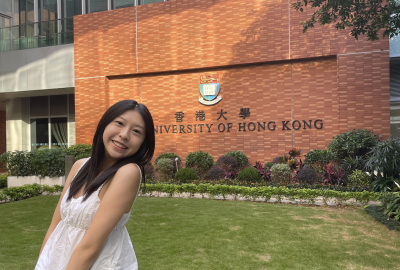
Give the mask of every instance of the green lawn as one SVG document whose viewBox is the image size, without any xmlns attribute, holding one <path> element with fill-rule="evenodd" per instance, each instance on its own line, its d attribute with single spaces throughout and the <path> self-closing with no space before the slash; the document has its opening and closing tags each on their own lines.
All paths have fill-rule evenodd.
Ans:
<svg viewBox="0 0 400 270">
<path fill-rule="evenodd" d="M 139 197 L 134 206 L 131 218 L 127 226 L 134 246 L 141 270 L 216 269 L 303 269 L 307 270 L 312 269 L 399 269 L 400 255 L 400 232 L 389 230 L 366 214 L 362 208 L 305 207 L 292 205 L 192 199 L 178 199 Z M 17 202 L 0 204 L 0 270 L 14 270 L 33 269 L 40 249 L 41 244 L 59 196 L 40 196 Z"/>
</svg>

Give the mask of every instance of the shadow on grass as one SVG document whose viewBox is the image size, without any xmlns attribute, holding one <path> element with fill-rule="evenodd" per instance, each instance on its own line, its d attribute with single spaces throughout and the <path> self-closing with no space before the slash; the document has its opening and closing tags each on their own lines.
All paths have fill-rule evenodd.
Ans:
<svg viewBox="0 0 400 270">
<path fill-rule="evenodd" d="M 381 206 L 376 205 L 374 206 L 367 206 L 365 209 L 366 213 L 382 224 L 386 226 L 389 230 L 393 230 L 400 231 L 400 222 L 392 218 L 388 218 L 388 216 L 383 213 L 383 210 Z"/>
</svg>

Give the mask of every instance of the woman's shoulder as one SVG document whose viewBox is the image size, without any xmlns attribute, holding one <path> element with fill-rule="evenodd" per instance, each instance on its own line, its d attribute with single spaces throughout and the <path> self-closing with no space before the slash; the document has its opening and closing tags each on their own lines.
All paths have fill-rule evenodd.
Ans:
<svg viewBox="0 0 400 270">
<path fill-rule="evenodd" d="M 125 180 L 129 179 L 131 183 L 131 184 L 137 182 L 141 183 L 141 173 L 140 169 L 138 165 L 134 163 L 129 163 L 125 165 L 120 167 L 115 174 L 112 180 L 112 182 L 128 182 Z M 130 184 L 128 183 L 124 183 L 128 185 Z"/>
<path fill-rule="evenodd" d="M 76 167 L 79 169 L 89 158 L 83 158 L 81 159 L 80 159 L 76 161 L 75 162 L 73 166 L 73 168 Z"/>
<path fill-rule="evenodd" d="M 129 163 L 123 166 L 122 166 L 117 170 L 116 175 L 123 176 L 140 176 L 141 174 L 141 172 L 139 166 L 135 163 Z"/>
<path fill-rule="evenodd" d="M 72 167 L 69 174 L 72 177 L 68 177 L 65 184 L 68 185 L 70 184 L 80 169 L 83 165 L 89 158 L 82 158 L 84 159 L 80 159 L 75 162 Z"/>
</svg>

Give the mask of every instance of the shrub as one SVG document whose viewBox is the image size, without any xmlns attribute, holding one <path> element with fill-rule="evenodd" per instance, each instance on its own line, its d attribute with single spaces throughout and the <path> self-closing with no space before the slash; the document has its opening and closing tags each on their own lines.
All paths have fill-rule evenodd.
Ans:
<svg viewBox="0 0 400 270">
<path fill-rule="evenodd" d="M 392 139 L 388 139 L 378 143 L 371 151 L 371 154 L 366 163 L 366 166 L 369 172 L 373 172 L 376 171 L 378 176 L 382 174 L 384 178 L 391 177 L 396 178 L 400 178 L 400 136 Z"/>
<path fill-rule="evenodd" d="M 158 172 L 159 172 L 162 179 L 165 180 L 172 178 L 173 174 L 173 163 L 171 159 L 167 158 L 162 158 L 158 160 L 156 164 Z"/>
<path fill-rule="evenodd" d="M 318 175 L 314 169 L 313 168 L 304 166 L 303 168 L 298 171 L 296 175 L 296 179 L 302 184 L 312 184 L 317 180 L 318 176 Z"/>
<path fill-rule="evenodd" d="M 155 164 L 157 164 L 158 160 L 162 158 L 168 158 L 172 160 L 173 164 L 173 174 L 174 176 L 178 169 L 182 167 L 182 163 L 181 159 L 177 154 L 170 152 L 168 153 L 163 153 L 158 156 L 155 160 Z M 177 162 L 176 159 L 176 158 L 178 158 Z"/>
<path fill-rule="evenodd" d="M 275 163 L 273 162 L 267 162 L 266 164 L 265 162 L 264 168 L 266 169 L 267 168 L 271 169 L 274 164 L 275 166 Z"/>
<path fill-rule="evenodd" d="M 285 184 L 290 182 L 292 172 L 290 166 L 287 164 L 275 164 L 271 169 L 272 175 L 271 173 L 272 179 L 272 181 L 276 183 L 280 183 Z"/>
<path fill-rule="evenodd" d="M 220 167 L 214 166 L 208 171 L 205 177 L 206 180 L 215 180 L 224 179 L 225 177 L 225 171 L 224 169 Z"/>
<path fill-rule="evenodd" d="M 267 168 L 263 168 L 262 163 L 257 161 L 254 167 L 259 173 L 262 178 L 265 182 L 269 181 L 271 178 L 271 173 L 268 167 Z"/>
<path fill-rule="evenodd" d="M 368 156 L 366 155 L 364 156 L 356 156 L 355 158 L 348 156 L 350 157 L 347 157 L 340 162 L 341 163 L 341 167 L 349 174 L 353 173 L 355 170 L 359 170 L 361 171 L 365 170 L 365 164 L 367 160 Z"/>
<path fill-rule="evenodd" d="M 371 131 L 363 129 L 354 129 L 336 136 L 333 139 L 328 146 L 328 150 L 334 153 L 337 160 L 341 160 L 349 157 L 355 158 L 357 156 L 363 156 L 367 154 L 373 147 L 375 147 L 380 140 L 380 136 L 375 134 Z"/>
<path fill-rule="evenodd" d="M 65 175 L 65 152 L 58 148 L 53 149 L 45 149 L 35 150 L 30 153 L 31 168 L 34 175 L 41 177 L 39 178 L 50 177 L 59 177 Z"/>
<path fill-rule="evenodd" d="M 339 185 L 344 185 L 346 182 L 346 176 L 342 169 L 335 164 L 331 163 L 331 164 L 326 165 L 326 169 L 322 176 L 323 182 L 324 184 Z"/>
<path fill-rule="evenodd" d="M 327 150 L 325 150 L 316 149 L 309 152 L 305 155 L 305 159 L 304 164 L 309 167 L 313 168 L 317 173 L 322 174 L 326 169 L 326 165 L 328 165 L 331 161 L 335 159 L 334 153 Z"/>
<path fill-rule="evenodd" d="M 151 162 L 148 162 L 145 166 L 144 168 L 145 174 L 146 179 L 153 180 L 154 180 L 154 168 Z"/>
<path fill-rule="evenodd" d="M 224 170 L 229 171 L 233 170 L 238 169 L 238 164 L 239 164 L 236 158 L 232 156 L 224 155 L 217 159 L 216 165 L 222 167 Z"/>
<path fill-rule="evenodd" d="M 283 164 L 287 162 L 287 159 L 286 161 L 284 156 L 279 156 L 275 158 L 274 158 L 272 162 L 272 163 L 277 164 Z"/>
<path fill-rule="evenodd" d="M 356 170 L 354 171 L 353 171 L 348 180 L 349 180 L 348 184 L 352 186 L 360 186 L 364 187 L 372 185 L 371 184 L 371 178 L 367 173 L 360 170 Z"/>
<path fill-rule="evenodd" d="M 301 159 L 297 160 L 297 156 L 298 158 L 300 156 L 302 151 L 299 147 L 295 147 L 290 150 L 289 151 L 284 157 L 291 169 L 294 171 L 296 170 L 298 166 L 301 166 L 302 168 L 302 163 Z"/>
<path fill-rule="evenodd" d="M 194 168 L 201 177 L 203 177 L 214 164 L 214 160 L 212 156 L 206 152 L 198 151 L 199 152 L 195 152 L 189 153 L 187 157 L 186 156 L 186 161 L 185 166 L 189 168 Z"/>
<path fill-rule="evenodd" d="M 7 188 L 7 175 L 0 175 L 0 189 Z"/>
<path fill-rule="evenodd" d="M 188 181 L 197 180 L 198 178 L 198 177 L 195 170 L 191 168 L 182 168 L 178 170 L 175 175 L 175 179 L 183 183 L 185 183 Z"/>
<path fill-rule="evenodd" d="M 400 137 L 395 137 L 397 138 L 387 139 L 379 143 L 372 149 L 365 165 L 366 169 L 370 172 L 372 177 L 376 180 L 372 183 L 375 191 L 384 191 L 389 190 L 394 191 L 397 187 L 395 186 L 395 182 L 400 183 L 399 179 L 400 177 Z"/>
<path fill-rule="evenodd" d="M 1 155 L 0 156 L 0 161 L 7 166 L 7 171 L 8 175 L 20 177 L 18 176 L 27 176 L 36 175 L 32 172 L 31 163 L 31 157 L 30 152 L 24 151 L 16 151 L 12 152 L 6 152 Z"/>
<path fill-rule="evenodd" d="M 379 198 L 381 201 L 381 206 L 382 204 L 384 214 L 388 216 L 389 218 L 393 218 L 398 221 L 400 220 L 400 196 L 399 192 L 394 192 L 392 193 L 383 193 L 381 197 Z"/>
<path fill-rule="evenodd" d="M 231 151 L 223 155 L 235 157 L 238 163 L 239 168 L 240 167 L 244 167 L 248 165 L 248 159 L 246 155 L 246 154 L 241 151 Z"/>
<path fill-rule="evenodd" d="M 158 160 L 162 158 L 168 158 L 173 159 L 178 158 L 178 165 L 181 165 L 182 163 L 181 159 L 177 154 L 170 152 L 166 153 L 163 153 L 156 157 L 155 162 L 157 165 Z"/>
<path fill-rule="evenodd" d="M 24 151 L 19 151 L 9 152 L 3 153 L 0 157 L 0 159 L 3 164 L 7 164 L 7 171 L 8 175 L 20 177 L 21 176 L 31 176 L 35 175 L 42 178 L 47 176 L 52 177 L 57 177 L 65 175 L 65 152 L 58 148 L 53 149 L 47 149 L 35 150 L 30 152 Z"/>
<path fill-rule="evenodd" d="M 237 180 L 249 183 L 258 183 L 262 181 L 262 178 L 258 171 L 254 168 L 252 167 L 248 167 L 246 168 L 245 168 L 238 173 Z"/>
<path fill-rule="evenodd" d="M 92 147 L 90 144 L 86 144 L 83 143 L 79 144 L 73 145 L 68 148 L 64 150 L 66 155 L 70 155 L 74 156 L 74 159 L 77 160 L 90 157 L 92 153 Z"/>
</svg>

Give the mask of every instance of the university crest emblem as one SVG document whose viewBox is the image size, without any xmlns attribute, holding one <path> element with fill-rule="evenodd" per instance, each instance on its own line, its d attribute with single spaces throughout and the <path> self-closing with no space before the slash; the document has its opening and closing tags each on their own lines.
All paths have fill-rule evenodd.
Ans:
<svg viewBox="0 0 400 270">
<path fill-rule="evenodd" d="M 202 104 L 208 106 L 217 104 L 218 102 L 222 100 L 222 97 L 218 95 L 220 91 L 220 87 L 219 74 L 215 74 L 211 75 L 201 75 L 200 78 L 200 92 L 201 96 L 198 101 Z"/>
</svg>

